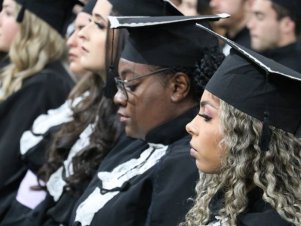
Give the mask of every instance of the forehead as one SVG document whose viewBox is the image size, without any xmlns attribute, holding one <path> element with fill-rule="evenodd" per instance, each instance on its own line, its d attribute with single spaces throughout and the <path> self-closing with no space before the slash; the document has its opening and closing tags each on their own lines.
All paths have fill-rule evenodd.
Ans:
<svg viewBox="0 0 301 226">
<path fill-rule="evenodd" d="M 269 8 L 273 8 L 271 7 L 272 5 L 272 1 L 268 0 L 254 0 L 253 5 L 252 3 L 252 8 L 260 9 Z"/>
<path fill-rule="evenodd" d="M 3 6 L 6 6 L 11 7 L 16 5 L 16 2 L 13 0 L 4 0 L 3 2 Z"/>
<path fill-rule="evenodd" d="M 90 14 L 83 12 L 79 12 L 76 17 L 75 23 L 80 23 L 89 22 L 89 20 L 91 16 Z"/>
<path fill-rule="evenodd" d="M 134 72 L 137 71 L 147 71 L 151 69 L 153 67 L 150 65 L 138 63 L 128 60 L 124 58 L 121 58 L 119 62 L 118 67 L 119 71 L 121 71 L 125 70 Z"/>
<path fill-rule="evenodd" d="M 218 107 L 220 104 L 220 99 L 211 93 L 207 90 L 204 90 L 203 94 L 201 98 L 201 102 L 207 102 L 213 105 L 213 106 Z"/>
<path fill-rule="evenodd" d="M 101 16 L 102 17 L 105 19 L 110 15 L 112 8 L 112 4 L 107 0 L 97 0 L 97 1 L 94 8 L 93 9 L 93 13 L 92 13 L 95 18 L 95 16 L 97 17 Z"/>
</svg>

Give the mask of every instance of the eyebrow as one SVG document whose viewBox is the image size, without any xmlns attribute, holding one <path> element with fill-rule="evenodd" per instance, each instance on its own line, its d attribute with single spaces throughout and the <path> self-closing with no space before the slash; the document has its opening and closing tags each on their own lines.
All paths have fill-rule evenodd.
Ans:
<svg viewBox="0 0 301 226">
<path fill-rule="evenodd" d="M 92 15 L 98 19 L 102 19 L 100 20 L 106 21 L 105 18 L 101 15 L 97 13 L 95 13 Z"/>
<path fill-rule="evenodd" d="M 201 101 L 200 104 L 201 108 L 203 108 L 207 105 L 208 105 L 217 110 L 219 109 L 208 101 Z"/>
</svg>

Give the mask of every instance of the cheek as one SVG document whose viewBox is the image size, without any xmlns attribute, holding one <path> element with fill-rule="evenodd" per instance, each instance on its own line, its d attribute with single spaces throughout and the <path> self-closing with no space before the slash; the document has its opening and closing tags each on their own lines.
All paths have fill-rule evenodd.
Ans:
<svg viewBox="0 0 301 226">
<path fill-rule="evenodd" d="M 202 133 L 200 130 L 200 133 L 198 145 L 198 157 L 196 161 L 197 167 L 202 171 L 208 173 L 217 173 L 221 166 L 221 160 L 224 154 L 224 152 L 221 147 L 220 144 L 222 137 L 218 132 L 214 131 L 208 132 L 210 131 L 204 132 L 205 131 L 204 129 Z"/>
<path fill-rule="evenodd" d="M 10 22 L 12 23 L 6 23 L 4 27 L 2 29 L 2 43 L 3 47 L 5 47 L 7 51 L 8 51 L 17 34 L 19 30 L 18 26 L 14 23 Z"/>
<path fill-rule="evenodd" d="M 93 54 L 91 54 L 92 59 L 90 60 L 94 61 L 95 64 L 99 65 L 100 69 L 104 69 L 105 55 L 106 47 L 105 49 L 106 44 L 106 40 L 105 37 L 102 36 L 100 37 L 94 41 L 93 50 Z"/>
</svg>

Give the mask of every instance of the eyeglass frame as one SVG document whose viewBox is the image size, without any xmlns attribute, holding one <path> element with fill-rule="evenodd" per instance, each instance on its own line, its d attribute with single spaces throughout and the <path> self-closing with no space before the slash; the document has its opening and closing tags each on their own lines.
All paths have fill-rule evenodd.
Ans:
<svg viewBox="0 0 301 226">
<path fill-rule="evenodd" d="M 119 92 L 120 90 L 122 94 L 126 97 L 126 101 L 127 101 L 129 97 L 128 96 L 128 90 L 126 88 L 125 84 L 131 82 L 148 76 L 157 74 L 171 69 L 167 68 L 161 68 L 161 69 L 154 71 L 144 75 L 140 75 L 132 79 L 127 80 L 123 80 L 117 77 L 114 78 L 116 87 Z"/>
</svg>

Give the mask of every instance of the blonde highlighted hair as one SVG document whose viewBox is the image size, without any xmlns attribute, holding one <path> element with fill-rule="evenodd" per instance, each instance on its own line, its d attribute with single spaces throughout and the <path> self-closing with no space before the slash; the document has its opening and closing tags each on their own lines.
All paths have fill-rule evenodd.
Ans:
<svg viewBox="0 0 301 226">
<path fill-rule="evenodd" d="M 301 225 L 301 140 L 296 138 L 295 136 L 282 130 L 271 127 L 272 135 L 268 151 L 264 152 L 260 150 L 259 143 L 261 131 L 261 123 L 257 120 L 221 101 L 220 108 L 220 121 L 224 136 L 221 145 L 226 148 L 227 154 L 222 161 L 222 168 L 220 174 L 206 174 L 200 173 L 200 180 L 196 187 L 197 197 L 193 207 L 186 216 L 186 221 L 180 226 L 199 226 L 207 224 L 210 216 L 209 204 L 215 194 L 222 189 L 224 192 L 224 198 L 225 206 L 220 210 L 219 214 L 222 218 L 223 225 L 236 225 L 238 215 L 247 209 L 248 201 L 247 194 L 249 190 L 255 187 L 259 187 L 263 192 L 263 200 L 271 205 L 278 213 L 282 218 L 296 225 Z"/>
<path fill-rule="evenodd" d="M 10 48 L 9 52 L 10 64 L 3 68 L 0 75 L 1 81 L 1 90 L 0 101 L 4 100 L 15 92 L 21 89 L 24 80 L 34 75 L 39 72 L 49 63 L 64 58 L 66 51 L 66 46 L 65 41 L 62 36 L 45 22 L 33 14 L 26 10 L 23 20 L 20 24 L 20 30 L 16 36 Z M 16 4 L 16 14 L 21 9 L 20 5 Z"/>
</svg>

